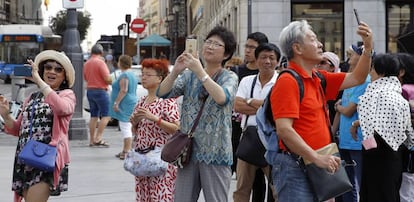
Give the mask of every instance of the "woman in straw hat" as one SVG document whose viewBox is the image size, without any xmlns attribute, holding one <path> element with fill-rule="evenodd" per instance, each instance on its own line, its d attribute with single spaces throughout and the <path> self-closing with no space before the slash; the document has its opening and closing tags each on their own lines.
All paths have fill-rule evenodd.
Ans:
<svg viewBox="0 0 414 202">
<path fill-rule="evenodd" d="M 26 98 L 22 107 L 22 112 L 15 121 L 9 114 L 9 101 L 4 97 L 0 95 L 0 114 L 3 118 L 5 123 L 5 132 L 11 135 L 19 136 L 14 163 L 12 189 L 15 193 L 15 201 L 21 201 L 23 197 L 27 201 L 47 201 L 50 195 L 58 195 L 63 191 L 67 191 L 69 154 L 68 135 L 69 123 L 75 110 L 76 98 L 74 93 L 71 89 L 74 83 L 75 76 L 75 72 L 70 60 L 64 53 L 51 50 L 46 50 L 37 55 L 34 62 L 30 60 L 28 61 L 32 69 L 32 77 L 25 77 L 38 85 L 39 90 Z M 29 134 L 32 134 L 32 139 L 37 141 L 56 146 L 57 150 L 56 165 L 54 172 L 48 172 L 23 164 L 17 157 L 29 140 Z M 31 123 L 35 123 L 30 127 Z"/>
</svg>

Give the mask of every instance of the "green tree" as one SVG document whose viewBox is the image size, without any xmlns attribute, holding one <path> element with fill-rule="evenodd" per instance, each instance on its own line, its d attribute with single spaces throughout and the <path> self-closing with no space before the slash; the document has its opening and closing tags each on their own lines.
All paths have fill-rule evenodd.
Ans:
<svg viewBox="0 0 414 202">
<path fill-rule="evenodd" d="M 66 27 L 67 11 L 66 9 L 58 12 L 57 15 L 50 20 L 49 25 L 55 34 L 59 35 L 63 37 Z M 78 29 L 80 36 L 80 41 L 82 42 L 85 38 L 87 34 L 88 31 L 87 31 L 91 24 L 91 16 L 86 10 L 85 12 L 77 11 L 78 23 Z"/>
</svg>

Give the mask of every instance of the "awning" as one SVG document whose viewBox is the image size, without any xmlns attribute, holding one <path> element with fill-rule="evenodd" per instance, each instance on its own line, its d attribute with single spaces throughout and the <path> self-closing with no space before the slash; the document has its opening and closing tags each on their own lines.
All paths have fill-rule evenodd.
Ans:
<svg viewBox="0 0 414 202">
<path fill-rule="evenodd" d="M 153 34 L 147 37 L 142 40 L 139 41 L 140 46 L 156 46 L 154 47 L 161 46 L 169 46 L 171 45 L 171 41 L 161 36 L 156 34 Z"/>
</svg>

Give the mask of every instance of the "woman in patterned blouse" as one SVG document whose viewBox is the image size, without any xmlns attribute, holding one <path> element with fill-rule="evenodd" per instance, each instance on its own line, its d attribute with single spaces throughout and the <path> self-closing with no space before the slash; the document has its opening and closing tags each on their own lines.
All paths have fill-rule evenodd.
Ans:
<svg viewBox="0 0 414 202">
<path fill-rule="evenodd" d="M 72 64 L 68 57 L 62 52 L 58 52 L 53 50 L 46 50 L 37 55 L 34 62 L 29 59 L 33 75 L 26 78 L 34 82 L 40 89 L 36 92 L 31 94 L 24 102 L 22 107 L 22 111 L 15 121 L 9 114 L 9 102 L 2 96 L 0 96 L 0 113 L 5 122 L 5 132 L 12 135 L 19 137 L 16 149 L 16 154 L 14 162 L 12 185 L 12 189 L 15 193 L 15 201 L 21 201 L 23 197 L 25 201 L 33 201 L 40 202 L 47 201 L 50 195 L 60 195 L 60 193 L 68 190 L 68 166 L 70 161 L 68 131 L 70 121 L 75 110 L 76 101 L 75 92 L 71 89 L 74 84 L 75 78 L 75 72 Z M 52 173 L 26 165 L 18 159 L 19 154 L 30 139 L 55 146 L 57 150 L 55 169 Z"/>
<path fill-rule="evenodd" d="M 144 88 L 148 90 L 148 95 L 143 97 L 136 105 L 133 113 L 130 118 L 132 125 L 132 131 L 134 135 L 133 148 L 136 150 L 145 150 L 154 146 L 161 147 L 165 144 L 169 137 L 177 131 L 179 127 L 179 115 L 177 103 L 175 98 L 165 99 L 157 97 L 155 92 L 161 82 L 168 75 L 168 61 L 155 59 L 144 59 L 142 62 L 142 84 Z M 167 171 L 164 175 L 153 177 L 135 177 L 136 202 L 155 202 L 157 201 L 170 202 L 174 201 L 174 197 L 176 173 L 176 168 L 170 164 Z"/>
<path fill-rule="evenodd" d="M 231 137 L 231 123 L 232 111 L 235 95 L 237 89 L 238 79 L 236 74 L 224 68 L 225 62 L 231 58 L 236 48 L 236 42 L 233 33 L 221 26 L 217 26 L 209 32 L 202 46 L 202 55 L 204 66 L 201 64 L 200 59 L 186 52 L 182 54 L 177 58 L 174 68 L 171 73 L 160 85 L 158 95 L 165 97 L 175 97 L 183 95 L 183 99 L 181 119 L 181 131 L 189 132 L 192 127 L 203 102 L 205 102 L 204 107 L 197 126 L 193 134 L 193 145 L 191 159 L 188 165 L 183 168 L 178 169 L 176 186 L 175 201 L 184 202 L 192 202 L 197 201 L 202 188 L 205 201 L 216 201 L 227 202 L 231 178 L 231 171 L 230 167 L 233 163 Z"/>
</svg>

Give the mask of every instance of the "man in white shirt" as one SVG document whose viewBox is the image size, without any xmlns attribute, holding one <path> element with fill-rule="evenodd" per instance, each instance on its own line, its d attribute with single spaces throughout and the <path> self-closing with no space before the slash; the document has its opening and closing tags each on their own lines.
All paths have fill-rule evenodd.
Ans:
<svg viewBox="0 0 414 202">
<path fill-rule="evenodd" d="M 242 125 L 243 130 L 249 126 L 255 127 L 257 124 L 255 115 L 257 110 L 262 104 L 265 98 L 270 91 L 276 81 L 278 74 L 275 69 L 279 62 L 280 57 L 281 57 L 279 48 L 275 45 L 270 43 L 265 43 L 258 46 L 255 51 L 256 62 L 259 72 L 257 75 L 252 75 L 244 77 L 240 82 L 236 96 L 234 108 L 236 112 L 243 114 Z M 235 202 L 244 201 L 249 201 L 252 187 L 255 175 L 257 169 L 262 169 L 266 176 L 269 178 L 271 170 L 269 166 L 264 167 L 262 168 L 258 166 L 240 159 L 238 157 L 236 170 L 237 180 L 237 185 L 236 190 L 233 194 L 233 198 Z M 253 96 L 251 96 L 252 88 L 253 86 Z"/>
</svg>

